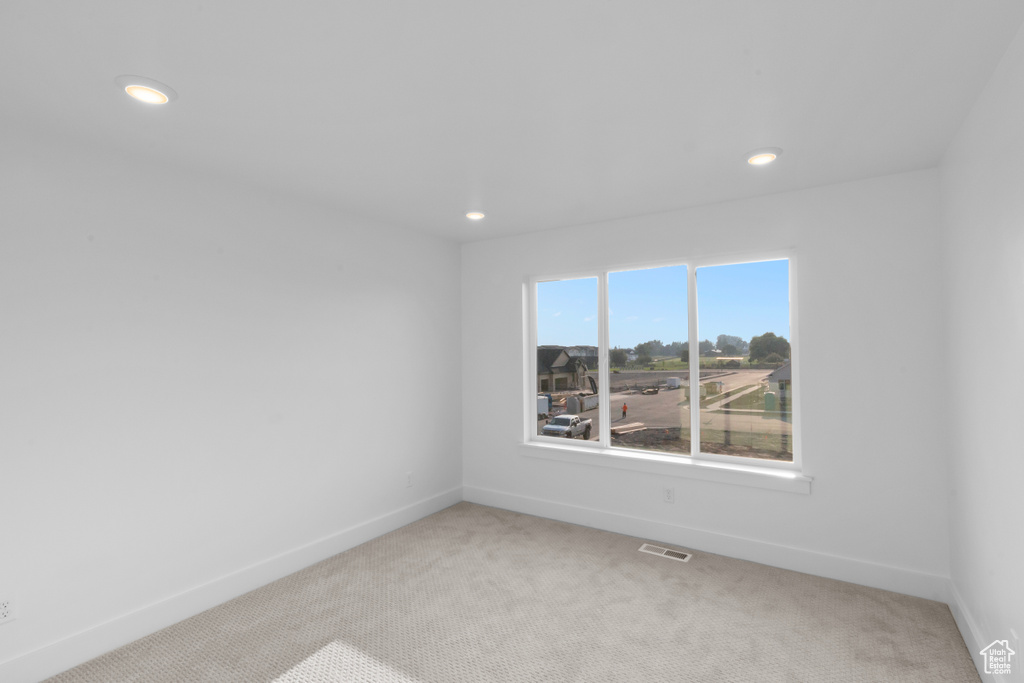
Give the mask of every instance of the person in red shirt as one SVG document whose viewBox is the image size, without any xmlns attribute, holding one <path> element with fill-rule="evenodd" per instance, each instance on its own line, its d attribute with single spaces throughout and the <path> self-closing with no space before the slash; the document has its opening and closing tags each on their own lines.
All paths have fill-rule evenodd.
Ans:
<svg viewBox="0 0 1024 683">
<path fill-rule="evenodd" d="M 624 403 L 622 407 L 622 418 L 625 419 L 627 414 L 627 405 Z"/>
</svg>

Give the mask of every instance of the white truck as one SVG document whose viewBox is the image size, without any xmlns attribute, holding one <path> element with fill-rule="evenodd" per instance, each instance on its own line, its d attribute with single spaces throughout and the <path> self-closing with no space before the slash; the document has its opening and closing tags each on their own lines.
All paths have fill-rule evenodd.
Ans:
<svg viewBox="0 0 1024 683">
<path fill-rule="evenodd" d="M 571 438 L 579 436 L 586 440 L 590 438 L 592 426 L 592 419 L 581 419 L 578 415 L 564 414 L 552 418 L 542 429 L 542 434 L 548 436 Z"/>
</svg>

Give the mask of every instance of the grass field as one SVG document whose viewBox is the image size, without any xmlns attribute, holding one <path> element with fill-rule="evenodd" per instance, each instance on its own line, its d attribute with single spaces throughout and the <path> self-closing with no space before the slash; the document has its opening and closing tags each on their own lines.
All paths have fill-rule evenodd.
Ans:
<svg viewBox="0 0 1024 683">
<path fill-rule="evenodd" d="M 701 407 L 706 407 L 708 404 L 717 402 L 748 389 L 753 385 L 746 385 L 721 394 L 715 394 L 701 398 Z M 750 395 L 756 395 L 760 393 L 761 397 L 761 406 L 763 409 L 763 392 L 754 391 Z M 732 405 L 733 401 L 721 407 L 740 407 Z M 746 396 L 734 400 L 739 401 Z"/>
<path fill-rule="evenodd" d="M 737 410 L 765 410 L 765 395 L 767 391 L 767 386 L 762 387 L 745 395 L 739 397 L 719 407 L 723 408 Z M 776 404 L 776 411 L 780 407 Z M 788 401 L 792 401 L 791 395 Z"/>
<path fill-rule="evenodd" d="M 765 400 L 764 396 L 767 389 L 766 385 L 759 388 L 745 395 L 737 398 L 721 406 L 724 408 L 744 410 L 742 409 L 765 410 Z"/>
<path fill-rule="evenodd" d="M 651 363 L 646 365 L 633 364 L 624 366 L 612 366 L 612 370 L 626 371 L 659 370 L 689 370 L 689 363 L 675 357 L 657 357 Z M 700 357 L 700 367 L 717 369 L 719 364 L 732 360 L 739 360 L 741 364 L 741 368 L 746 365 L 747 358 L 740 358 Z"/>
</svg>

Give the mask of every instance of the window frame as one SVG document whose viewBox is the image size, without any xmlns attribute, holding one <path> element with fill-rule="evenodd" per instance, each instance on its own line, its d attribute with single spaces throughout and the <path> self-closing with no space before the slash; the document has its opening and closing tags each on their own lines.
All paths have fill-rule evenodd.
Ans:
<svg viewBox="0 0 1024 683">
<path fill-rule="evenodd" d="M 581 271 L 529 275 L 523 284 L 524 382 L 524 453 L 529 456 L 585 464 L 657 473 L 809 494 L 811 479 L 803 470 L 801 405 L 803 392 L 800 376 L 797 289 L 797 254 L 792 250 L 775 250 L 612 265 Z M 608 291 L 609 273 L 684 265 L 687 271 L 689 366 L 699 372 L 699 343 L 689 337 L 699 338 L 697 272 L 699 268 L 781 260 L 788 260 L 789 310 L 792 382 L 797 389 L 792 400 L 792 424 L 793 458 L 791 462 L 764 460 L 741 456 L 700 452 L 700 410 L 690 410 L 691 439 L 698 445 L 687 455 L 669 455 L 663 452 L 613 446 L 611 442 L 609 368 L 610 342 L 609 334 Z M 539 282 L 596 278 L 597 284 L 599 410 L 605 410 L 610 419 L 602 419 L 597 441 L 566 440 L 537 434 L 536 424 L 538 307 L 537 294 Z"/>
</svg>

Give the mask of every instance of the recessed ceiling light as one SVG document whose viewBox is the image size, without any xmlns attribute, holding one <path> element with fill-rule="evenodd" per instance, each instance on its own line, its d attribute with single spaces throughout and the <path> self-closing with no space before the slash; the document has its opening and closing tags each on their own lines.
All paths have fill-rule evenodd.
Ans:
<svg viewBox="0 0 1024 683">
<path fill-rule="evenodd" d="M 177 98 L 177 93 L 167 85 L 148 78 L 132 75 L 121 75 L 114 80 L 128 95 L 140 101 L 150 104 L 165 104 Z"/>
<path fill-rule="evenodd" d="M 486 216 L 483 212 L 476 211 L 472 212 L 466 213 L 466 217 L 472 220 L 480 220 Z"/>
<path fill-rule="evenodd" d="M 781 148 L 772 147 L 762 148 L 750 152 L 746 155 L 748 164 L 756 166 L 762 166 L 773 162 L 782 152 Z"/>
</svg>

